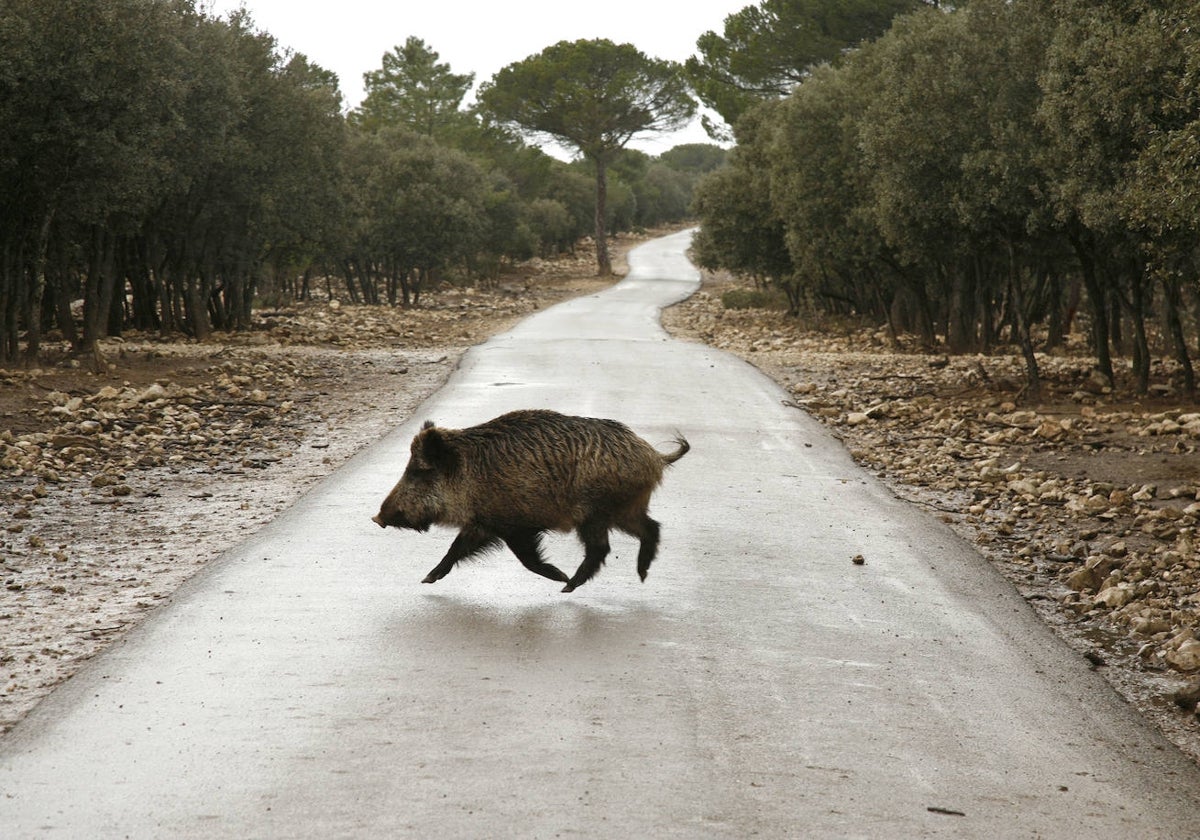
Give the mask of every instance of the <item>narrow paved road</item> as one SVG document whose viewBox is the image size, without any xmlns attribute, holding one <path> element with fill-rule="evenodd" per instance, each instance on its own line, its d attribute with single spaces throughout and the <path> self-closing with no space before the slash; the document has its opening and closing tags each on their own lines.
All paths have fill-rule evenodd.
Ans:
<svg viewBox="0 0 1200 840">
<path fill-rule="evenodd" d="M 407 425 L 354 459 L 277 520 L 198 577 L 138 631 L 56 692 L 0 745 L 0 833 L 3 837 L 598 838 L 1184 838 L 1200 836 L 1200 772 L 1125 708 L 1085 663 L 1056 642 L 1006 584 L 946 527 L 888 495 L 814 422 L 782 404 L 785 394 L 743 362 L 705 347 L 668 340 L 657 323 L 658 310 L 696 288 L 683 234 L 652 242 L 631 255 L 632 275 L 612 290 L 550 309 L 470 353 L 452 380 Z M 614 554 L 596 579 L 569 596 L 503 554 L 460 567 L 435 586 L 418 583 L 448 545 L 451 534 L 382 532 L 368 519 L 403 467 L 409 439 L 423 418 L 464 426 L 525 405 L 619 418 L 664 447 L 678 428 L 690 438 L 694 451 L 671 469 L 651 508 L 665 536 L 647 583 L 636 580 L 634 541 L 614 536 Z M 572 570 L 582 554 L 572 539 L 549 540 L 551 562 Z"/>
</svg>

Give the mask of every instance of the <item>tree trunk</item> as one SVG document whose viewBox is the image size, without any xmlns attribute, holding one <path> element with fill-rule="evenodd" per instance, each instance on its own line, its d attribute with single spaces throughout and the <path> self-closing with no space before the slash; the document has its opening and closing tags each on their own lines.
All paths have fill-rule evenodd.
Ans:
<svg viewBox="0 0 1200 840">
<path fill-rule="evenodd" d="M 972 316 L 975 310 L 975 302 L 976 290 L 981 287 L 980 278 L 983 273 L 977 258 L 969 267 L 966 262 L 952 268 L 953 274 L 950 280 L 950 295 L 946 318 L 946 341 L 948 351 L 953 354 L 961 354 L 978 348 L 976 324 Z"/>
<path fill-rule="evenodd" d="M 1180 286 L 1181 282 L 1178 276 L 1172 275 L 1163 279 L 1167 325 L 1176 359 L 1180 365 L 1183 378 L 1184 388 L 1189 401 L 1196 402 L 1196 385 L 1194 369 L 1190 357 L 1181 316 L 1182 294 Z"/>
<path fill-rule="evenodd" d="M 97 343 L 107 332 L 109 312 L 115 291 L 116 279 L 114 236 L 97 224 L 92 229 L 91 253 L 88 260 L 87 276 L 84 287 L 84 312 L 82 337 L 76 352 L 81 353 L 96 352 Z"/>
<path fill-rule="evenodd" d="M 165 337 L 174 332 L 183 331 L 185 322 L 183 298 L 183 270 L 174 262 L 168 262 L 163 265 L 159 279 L 160 334 Z"/>
<path fill-rule="evenodd" d="M 40 228 L 34 259 L 33 275 L 24 302 L 24 315 L 27 329 L 25 357 L 26 364 L 34 365 L 40 352 L 41 330 L 41 315 L 42 301 L 46 286 L 46 275 L 51 227 L 54 215 L 52 210 L 44 220 Z"/>
<path fill-rule="evenodd" d="M 1063 297 L 1063 288 L 1062 277 L 1056 272 L 1043 268 L 1047 272 L 1048 294 L 1048 327 L 1047 350 L 1064 346 L 1067 327 Z"/>
<path fill-rule="evenodd" d="M 607 205 L 607 164 L 602 158 L 595 158 L 596 176 L 595 231 L 595 241 L 599 276 L 606 277 L 612 274 L 611 260 L 608 252 L 606 223 Z"/>
<path fill-rule="evenodd" d="M 186 323 L 192 336 L 201 341 L 207 340 L 211 335 L 212 331 L 206 301 L 205 289 L 206 285 L 198 273 L 189 272 L 185 280 L 184 297 L 183 301 Z"/>
<path fill-rule="evenodd" d="M 419 307 L 422 290 L 431 273 L 430 269 L 422 269 L 418 267 L 414 269 L 411 275 L 412 281 L 410 285 L 412 297 L 411 297 L 412 308 Z"/>
<path fill-rule="evenodd" d="M 1084 285 L 1092 312 L 1091 325 L 1093 348 L 1097 361 L 1097 370 L 1108 379 L 1111 384 L 1115 382 L 1112 360 L 1109 330 L 1109 321 L 1104 290 L 1097 273 L 1095 261 L 1090 250 L 1079 237 L 1072 235 L 1070 240 L 1079 260 Z"/>
<path fill-rule="evenodd" d="M 72 347 L 79 346 L 79 337 L 71 307 L 73 297 L 71 285 L 66 274 L 66 269 L 60 264 L 53 276 L 49 280 L 54 306 L 56 323 L 64 338 Z"/>
<path fill-rule="evenodd" d="M 0 366 L 16 359 L 19 346 L 15 306 L 16 290 L 20 288 L 22 267 L 21 247 L 17 247 L 17 255 L 13 255 L 11 242 L 5 238 L 3 251 L 0 255 Z"/>
<path fill-rule="evenodd" d="M 1029 313 L 1027 308 L 1014 246 L 1011 240 L 1008 244 L 1009 260 L 1009 280 L 1011 289 L 1014 313 L 1018 330 L 1019 341 L 1026 367 L 1027 381 L 1027 393 L 1035 401 L 1040 398 L 1040 372 L 1034 349 L 1029 322 Z"/>
<path fill-rule="evenodd" d="M 923 348 L 930 350 L 936 346 L 937 342 L 930 303 L 924 285 L 919 278 L 914 278 L 907 284 L 911 295 L 916 320 L 915 329 L 919 337 Z"/>
<path fill-rule="evenodd" d="M 1135 268 L 1130 272 L 1130 298 L 1123 301 L 1128 309 L 1134 333 L 1133 364 L 1137 394 L 1146 395 L 1149 390 L 1151 359 L 1145 321 L 1147 305 L 1145 279 L 1139 269 Z"/>
<path fill-rule="evenodd" d="M 252 252 L 248 247 L 237 260 L 234 269 L 240 282 L 231 286 L 230 293 L 231 300 L 229 304 L 231 324 L 229 328 L 236 331 L 249 331 L 252 326 L 253 303 L 262 269 L 262 263 L 250 255 Z"/>
<path fill-rule="evenodd" d="M 131 263 L 128 277 L 133 305 L 132 326 L 141 329 L 158 329 L 160 325 L 156 304 L 159 296 L 158 287 L 158 275 L 156 271 L 149 239 L 143 236 L 131 244 Z"/>
</svg>

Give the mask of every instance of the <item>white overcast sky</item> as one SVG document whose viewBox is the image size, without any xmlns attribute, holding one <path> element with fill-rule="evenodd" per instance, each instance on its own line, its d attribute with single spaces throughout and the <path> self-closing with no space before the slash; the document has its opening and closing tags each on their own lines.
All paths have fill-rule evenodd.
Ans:
<svg viewBox="0 0 1200 840">
<path fill-rule="evenodd" d="M 604 38 L 620 43 L 631 43 L 648 56 L 682 62 L 695 53 L 696 39 L 707 30 L 722 32 L 725 17 L 759 0 L 603 0 L 587 4 L 559 0 L 261 0 L 199 0 L 198 5 L 221 17 L 244 5 L 259 28 L 273 34 L 281 48 L 305 54 L 312 62 L 336 73 L 348 107 L 356 106 L 363 97 L 362 74 L 382 66 L 382 55 L 413 36 L 423 39 L 455 73 L 475 73 L 477 83 L 488 80 L 506 65 L 522 60 L 561 40 Z M 656 155 L 680 143 L 710 142 L 696 119 L 691 127 L 677 134 L 635 139 L 631 146 Z"/>
</svg>

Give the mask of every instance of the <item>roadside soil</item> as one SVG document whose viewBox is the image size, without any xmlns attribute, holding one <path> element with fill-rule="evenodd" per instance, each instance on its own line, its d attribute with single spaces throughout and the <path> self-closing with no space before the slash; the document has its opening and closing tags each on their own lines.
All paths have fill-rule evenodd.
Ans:
<svg viewBox="0 0 1200 840">
<path fill-rule="evenodd" d="M 612 284 L 594 275 L 594 255 L 581 249 L 574 258 L 528 264 L 490 288 L 439 290 L 413 311 L 321 301 L 256 313 L 253 331 L 199 342 L 134 333 L 104 343 L 100 358 L 81 362 L 52 351 L 40 370 L 0 370 L 0 712 L 0 731 L 11 729 L 46 693 L 139 622 L 189 577 L 284 509 L 351 455 L 408 419 L 452 371 L 462 353 L 538 309 Z M 1164 388 L 1152 399 L 1127 403 L 1128 383 L 1097 383 L 1082 348 L 1042 359 L 1047 382 L 1041 402 L 1031 405 L 1020 391 L 1021 365 L 1016 356 L 945 357 L 892 346 L 877 330 L 820 330 L 772 311 L 724 309 L 719 295 L 737 285 L 727 278 L 707 275 L 701 292 L 663 314 L 669 332 L 739 354 L 782 384 L 795 407 L 819 418 L 900 497 L 937 513 L 1001 569 L 1044 620 L 1187 753 L 1200 760 L 1200 722 L 1195 713 L 1200 660 L 1200 566 L 1194 546 L 1200 510 L 1200 415 Z M 624 254 L 647 237 L 621 237 L 613 249 L 618 277 L 625 272 Z"/>
</svg>

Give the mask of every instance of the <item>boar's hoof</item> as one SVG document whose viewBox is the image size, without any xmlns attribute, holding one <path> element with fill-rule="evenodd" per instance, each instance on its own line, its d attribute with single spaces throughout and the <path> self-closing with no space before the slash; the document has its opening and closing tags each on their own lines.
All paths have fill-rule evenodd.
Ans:
<svg viewBox="0 0 1200 840">
<path fill-rule="evenodd" d="M 575 585 L 569 583 L 560 591 L 564 593 L 569 593 L 574 591 L 576 587 Z"/>
</svg>

